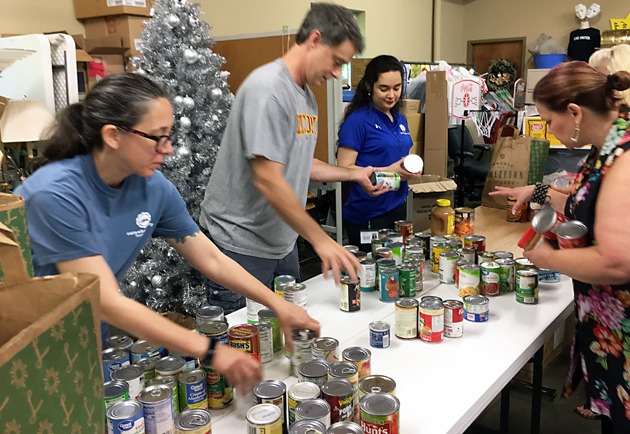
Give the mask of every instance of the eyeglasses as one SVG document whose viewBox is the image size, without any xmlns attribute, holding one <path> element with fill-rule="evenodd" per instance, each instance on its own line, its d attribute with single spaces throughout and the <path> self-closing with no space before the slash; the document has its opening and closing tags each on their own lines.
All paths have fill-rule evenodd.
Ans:
<svg viewBox="0 0 630 434">
<path fill-rule="evenodd" d="M 133 129 L 129 127 L 122 126 L 117 126 L 117 128 L 126 132 L 140 136 L 151 140 L 156 142 L 155 149 L 158 153 L 162 152 L 166 147 L 167 143 L 171 141 L 171 137 L 176 131 L 175 127 L 171 129 L 170 134 L 166 135 L 162 135 L 158 136 L 150 135 L 141 131 Z"/>
</svg>

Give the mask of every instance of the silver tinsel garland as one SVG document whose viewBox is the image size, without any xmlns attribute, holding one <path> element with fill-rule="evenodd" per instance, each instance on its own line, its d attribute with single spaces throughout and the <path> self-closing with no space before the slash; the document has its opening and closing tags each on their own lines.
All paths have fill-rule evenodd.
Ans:
<svg viewBox="0 0 630 434">
<path fill-rule="evenodd" d="M 141 34 L 141 57 L 133 58 L 133 64 L 141 74 L 153 79 L 168 91 L 173 106 L 174 124 L 179 129 L 173 138 L 174 155 L 168 156 L 160 170 L 177 188 L 182 196 L 193 219 L 198 223 L 201 203 L 216 157 L 233 99 L 226 80 L 229 75 L 228 71 L 220 71 L 226 60 L 208 48 L 214 45 L 214 38 L 208 34 L 212 26 L 198 18 L 202 14 L 199 5 L 177 0 L 157 0 L 152 11 L 152 17 Z M 193 315 L 196 308 L 206 301 L 205 277 L 195 270 L 163 239 L 152 239 L 141 252 L 136 261 L 121 280 L 120 285 L 123 294 L 159 312 L 172 311 Z"/>
</svg>

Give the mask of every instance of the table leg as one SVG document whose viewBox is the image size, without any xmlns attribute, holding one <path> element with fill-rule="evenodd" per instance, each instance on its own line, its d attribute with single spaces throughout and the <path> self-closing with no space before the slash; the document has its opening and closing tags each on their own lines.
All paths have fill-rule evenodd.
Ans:
<svg viewBox="0 0 630 434">
<path fill-rule="evenodd" d="M 543 368 L 542 364 L 543 360 L 543 346 L 541 346 L 534 356 L 534 368 L 532 388 L 532 399 L 531 422 L 531 434 L 540 434 L 541 411 L 542 391 Z"/>
<path fill-rule="evenodd" d="M 500 434 L 507 434 L 509 430 L 509 417 L 510 395 L 510 383 L 508 383 L 503 389 L 501 393 L 500 421 L 500 426 L 499 430 Z"/>
</svg>

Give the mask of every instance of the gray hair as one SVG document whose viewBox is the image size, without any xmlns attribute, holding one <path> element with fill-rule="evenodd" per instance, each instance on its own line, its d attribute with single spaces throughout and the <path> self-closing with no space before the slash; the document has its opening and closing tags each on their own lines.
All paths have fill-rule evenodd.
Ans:
<svg viewBox="0 0 630 434">
<path fill-rule="evenodd" d="M 313 30 L 318 30 L 322 35 L 322 39 L 324 44 L 332 46 L 337 46 L 348 40 L 352 43 L 356 52 L 361 53 L 364 49 L 364 41 L 357 22 L 352 12 L 346 8 L 342 6 L 330 3 L 314 3 L 305 18 L 296 37 L 296 42 L 298 45 L 304 43 Z"/>
</svg>

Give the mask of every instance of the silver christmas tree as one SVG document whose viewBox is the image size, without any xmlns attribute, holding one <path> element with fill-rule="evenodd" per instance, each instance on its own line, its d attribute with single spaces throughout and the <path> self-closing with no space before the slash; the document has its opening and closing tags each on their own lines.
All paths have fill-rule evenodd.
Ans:
<svg viewBox="0 0 630 434">
<path fill-rule="evenodd" d="M 200 207 L 226 124 L 233 97 L 226 82 L 229 72 L 220 70 L 226 59 L 209 49 L 216 43 L 209 33 L 211 26 L 199 18 L 202 13 L 199 5 L 177 0 L 157 0 L 152 12 L 152 17 L 140 35 L 140 50 L 143 55 L 132 60 L 137 72 L 154 80 L 168 91 L 174 114 L 174 126 L 177 131 L 173 138 L 174 154 L 168 157 L 161 168 L 162 173 L 175 185 L 183 197 L 194 220 L 199 224 Z M 152 239 L 141 252 L 136 261 L 121 280 L 120 285 L 123 294 L 159 312 L 174 311 L 190 315 L 204 302 L 206 293 L 203 276 L 192 267 L 162 239 Z"/>
</svg>

